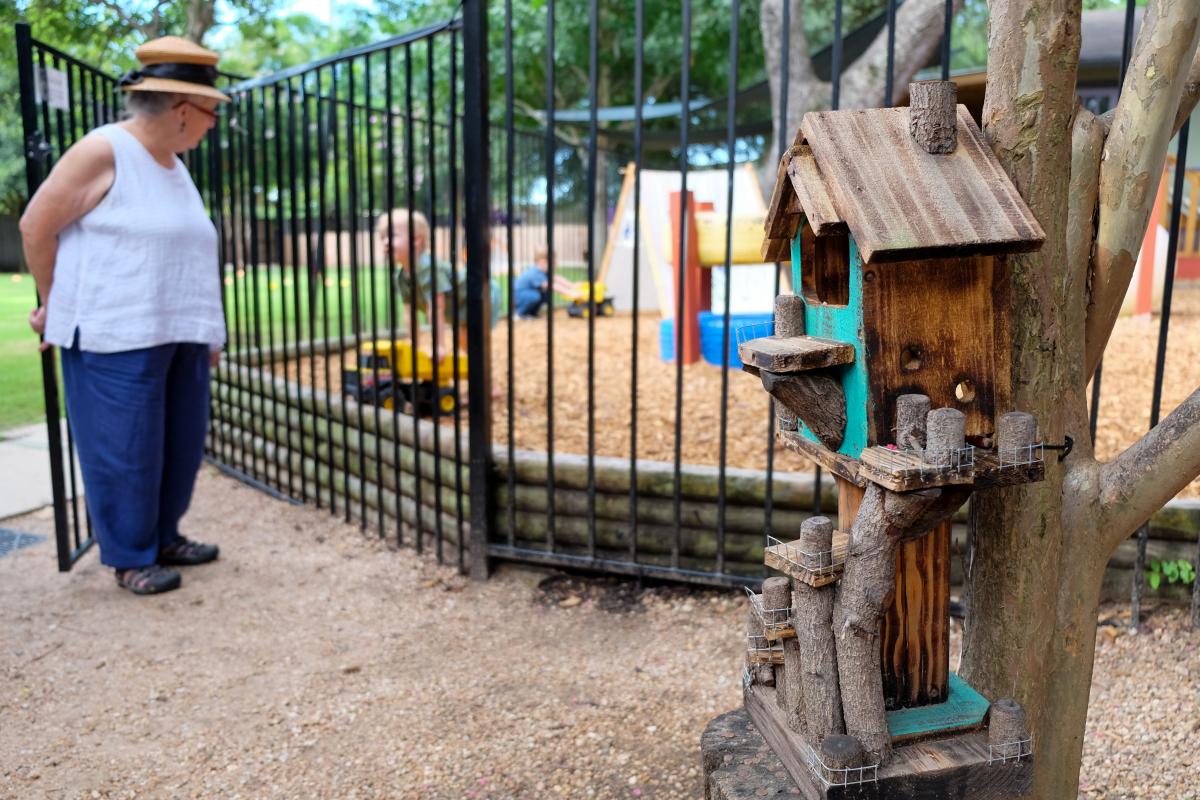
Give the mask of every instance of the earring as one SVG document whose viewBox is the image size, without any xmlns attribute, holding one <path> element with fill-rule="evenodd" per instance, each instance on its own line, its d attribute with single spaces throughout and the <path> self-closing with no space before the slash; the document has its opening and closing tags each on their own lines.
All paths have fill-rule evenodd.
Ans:
<svg viewBox="0 0 1200 800">
<path fill-rule="evenodd" d="M 179 130 L 180 133 L 184 132 L 186 126 L 186 122 L 181 120 Z"/>
</svg>

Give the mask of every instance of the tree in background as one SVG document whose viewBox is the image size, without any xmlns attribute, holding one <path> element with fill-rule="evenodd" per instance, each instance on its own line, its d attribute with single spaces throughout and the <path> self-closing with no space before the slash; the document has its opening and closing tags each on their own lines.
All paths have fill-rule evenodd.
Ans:
<svg viewBox="0 0 1200 800">
<path fill-rule="evenodd" d="M 1193 0 L 1154 0 L 1148 5 L 1117 108 L 1099 118 L 1080 106 L 1074 90 L 1080 57 L 1080 0 L 992 0 L 984 129 L 999 159 L 1047 234 L 1039 253 L 1009 257 L 1012 273 L 1012 405 L 1035 413 L 1045 442 L 1074 441 L 1074 450 L 1063 463 L 1048 458 L 1045 482 L 978 494 L 971 501 L 976 533 L 966 566 L 972 587 L 967 610 L 961 675 L 990 697 L 1014 694 L 1029 710 L 1035 745 L 1036 797 L 1057 800 L 1076 798 L 1093 664 L 1102 573 L 1117 546 L 1200 472 L 1200 388 L 1144 437 L 1107 464 L 1095 460 L 1090 442 L 1086 388 L 1112 331 L 1150 216 L 1169 141 L 1200 100 L 1200 5 Z"/>
</svg>

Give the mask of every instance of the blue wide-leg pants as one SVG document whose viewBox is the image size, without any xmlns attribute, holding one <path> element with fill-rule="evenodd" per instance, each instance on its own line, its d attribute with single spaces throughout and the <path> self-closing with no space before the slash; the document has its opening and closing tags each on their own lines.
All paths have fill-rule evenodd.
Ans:
<svg viewBox="0 0 1200 800">
<path fill-rule="evenodd" d="M 139 568 L 154 564 L 161 549 L 179 538 L 178 523 L 188 507 L 203 454 L 209 415 L 209 348 L 206 344 L 176 343 L 118 353 L 92 353 L 73 348 L 60 351 L 67 408 L 81 468 L 92 529 L 99 543 L 101 563 L 118 569 Z"/>
</svg>

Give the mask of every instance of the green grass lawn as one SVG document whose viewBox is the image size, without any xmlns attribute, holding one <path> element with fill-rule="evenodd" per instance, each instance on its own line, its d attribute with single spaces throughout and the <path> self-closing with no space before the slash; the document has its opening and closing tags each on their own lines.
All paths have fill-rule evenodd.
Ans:
<svg viewBox="0 0 1200 800">
<path fill-rule="evenodd" d="M 38 340 L 27 325 L 28 312 L 35 306 L 35 290 L 33 280 L 27 275 L 16 275 L 1 273 L 0 278 L 0 431 L 40 421 L 44 415 L 41 378 L 41 361 L 37 348 Z"/>
</svg>

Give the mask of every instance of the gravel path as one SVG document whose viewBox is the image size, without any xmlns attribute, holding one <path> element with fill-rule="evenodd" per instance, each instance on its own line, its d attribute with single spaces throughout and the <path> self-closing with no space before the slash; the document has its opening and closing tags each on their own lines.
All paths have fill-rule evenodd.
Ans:
<svg viewBox="0 0 1200 800">
<path fill-rule="evenodd" d="M 698 798 L 702 795 L 698 743 L 708 719 L 739 704 L 743 601 L 736 593 L 664 588 L 639 593 L 630 583 L 547 577 L 550 573 L 505 568 L 490 582 L 476 585 L 408 549 L 397 551 L 316 509 L 289 506 L 206 470 L 186 530 L 224 547 L 221 562 L 187 571 L 183 590 L 159 598 L 139 599 L 117 590 L 92 553 L 69 576 L 56 575 L 50 540 L 0 559 L 0 680 L 0 797 L 7 798 L 595 798 Z M 1200 769 L 1194 745 L 1200 735 L 1200 636 L 1184 631 L 1181 611 L 1153 613 L 1145 634 L 1101 636 L 1085 766 L 1085 797 L 1188 798 Z M 20 531 L 51 533 L 46 511 L 3 523 Z"/>
</svg>

